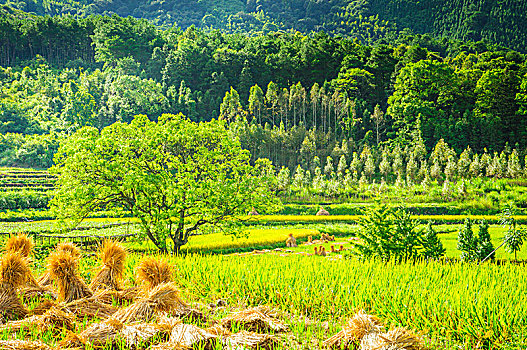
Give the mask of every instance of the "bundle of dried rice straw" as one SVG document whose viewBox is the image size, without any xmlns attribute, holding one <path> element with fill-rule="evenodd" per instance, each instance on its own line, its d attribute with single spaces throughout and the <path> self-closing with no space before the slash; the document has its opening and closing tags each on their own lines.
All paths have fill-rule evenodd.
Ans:
<svg viewBox="0 0 527 350">
<path fill-rule="evenodd" d="M 264 306 L 257 306 L 259 307 L 250 308 L 230 315 L 221 320 L 222 325 L 232 330 L 237 325 L 242 325 L 244 329 L 252 331 L 268 332 L 269 331 L 280 332 L 287 331 L 288 327 L 284 323 L 277 319 L 279 313 L 276 311 Z"/>
<path fill-rule="evenodd" d="M 23 318 L 27 316 L 28 311 L 18 298 L 14 292 L 10 292 L 0 291 L 0 325 L 13 320 L 18 320 Z"/>
<path fill-rule="evenodd" d="M 56 281 L 58 288 L 58 299 L 67 303 L 80 299 L 92 296 L 92 292 L 86 285 L 77 272 L 77 259 L 69 253 L 62 251 L 51 253 L 47 260 L 48 264 L 48 269 L 52 278 Z"/>
<path fill-rule="evenodd" d="M 105 289 L 116 290 L 118 291 L 123 289 L 123 285 L 122 282 L 125 264 L 125 261 L 127 253 L 124 247 L 119 243 L 109 240 L 105 240 L 100 250 L 99 255 L 103 264 L 98 273 L 94 277 L 90 285 L 90 289 L 94 290 Z"/>
<path fill-rule="evenodd" d="M 220 341 L 219 335 L 211 333 L 194 325 L 181 323 L 181 324 L 175 326 L 172 331 L 170 335 L 169 342 L 179 344 L 185 347 L 191 348 L 196 347 L 200 349 L 209 350 L 214 349 L 216 344 Z"/>
<path fill-rule="evenodd" d="M 223 341 L 226 349 L 234 350 L 235 349 L 271 349 L 277 344 L 278 340 L 276 337 L 268 334 L 260 334 L 252 332 L 244 331 L 240 331 L 242 332 L 232 334 L 225 338 Z"/>
<path fill-rule="evenodd" d="M 162 260 L 151 257 L 144 257 L 140 262 L 137 267 L 137 284 L 143 287 L 144 289 L 149 290 L 161 284 L 166 283 L 173 282 L 173 271 L 172 267 L 166 260 Z"/>
<path fill-rule="evenodd" d="M 101 319 L 105 319 L 110 317 L 117 312 L 117 308 L 109 304 L 103 303 L 99 301 L 92 297 L 93 298 L 85 298 L 79 299 L 69 303 L 64 303 L 59 306 L 63 311 L 72 313 L 81 318 L 85 317 L 90 318 L 96 317 Z"/>
<path fill-rule="evenodd" d="M 154 340 L 158 341 L 166 341 L 170 335 L 174 325 L 169 323 L 162 323 L 142 323 L 123 326 L 120 333 L 121 340 L 125 343 L 127 348 L 131 348 L 135 349 L 139 348 L 143 348 L 151 344 Z"/>
<path fill-rule="evenodd" d="M 29 317 L 21 320 L 9 322 L 0 327 L 0 332 L 6 331 L 15 332 L 23 328 L 36 328 L 41 333 L 51 331 L 55 333 L 59 333 L 64 329 L 73 330 L 75 326 L 75 317 L 72 313 L 67 313 L 57 308 L 51 308 L 43 314 Z"/>
<path fill-rule="evenodd" d="M 149 292 L 146 297 L 140 299 L 129 306 L 118 311 L 110 318 L 117 320 L 123 323 L 130 323 L 134 321 L 141 322 L 148 322 L 160 316 L 164 313 L 173 314 L 188 309 L 187 304 L 180 298 L 176 286 L 172 283 L 164 283 L 156 287 Z"/>
<path fill-rule="evenodd" d="M 167 343 L 163 343 L 151 346 L 149 349 L 150 350 L 190 350 L 189 348 L 182 345 L 178 343 L 166 342 Z"/>
<path fill-rule="evenodd" d="M 73 243 L 69 242 L 62 242 L 57 245 L 55 252 L 65 252 L 69 254 L 75 258 L 76 259 L 80 258 L 81 254 L 81 252 L 79 248 Z M 51 285 L 53 281 L 50 273 L 48 268 L 45 272 L 39 279 L 38 281 L 39 285 L 43 286 L 47 286 Z"/>
<path fill-rule="evenodd" d="M 25 284 L 30 273 L 27 260 L 18 253 L 16 252 L 5 252 L 0 261 L 0 291 L 10 292 L 14 292 L 21 286 Z"/>
<path fill-rule="evenodd" d="M 27 260 L 22 257 L 18 252 L 5 252 L 0 261 L 0 323 L 4 323 L 8 321 L 24 318 L 28 312 L 24 305 L 20 301 L 16 293 L 17 289 L 27 281 L 27 276 L 31 273 L 27 265 Z"/>
<path fill-rule="evenodd" d="M 39 341 L 32 341 L 12 340 L 0 340 L 0 349 L 5 350 L 52 350 L 52 348 L 45 344 Z"/>
<path fill-rule="evenodd" d="M 376 317 L 365 313 L 361 310 L 352 317 L 342 329 L 342 330 L 324 342 L 324 346 L 330 348 L 348 348 L 361 342 L 366 337 L 373 337 L 383 332 L 384 329 L 380 322 L 380 320 Z"/>
<path fill-rule="evenodd" d="M 361 350 L 417 350 L 424 349 L 420 337 L 413 332 L 405 328 L 400 327 L 391 330 L 386 333 L 380 334 L 378 333 L 372 336 L 363 338 L 361 342 Z"/>
<path fill-rule="evenodd" d="M 68 349 L 88 346 L 92 348 L 102 347 L 113 344 L 119 337 L 119 333 L 123 326 L 120 322 L 113 320 L 107 320 L 100 323 L 94 323 L 92 324 L 82 332 L 78 334 L 71 332 L 59 343 L 59 346 L 65 349 Z"/>
<path fill-rule="evenodd" d="M 32 239 L 25 234 L 21 233 L 16 234 L 18 235 L 11 235 L 7 241 L 5 247 L 6 252 L 11 252 L 20 254 L 22 257 L 27 258 L 31 255 L 34 247 L 34 243 Z"/>
<path fill-rule="evenodd" d="M 93 299 L 104 303 L 111 304 L 116 303 L 120 305 L 126 304 L 127 305 L 131 303 L 138 297 L 139 291 L 138 287 L 132 287 L 120 291 L 114 290 L 110 290 L 106 289 L 97 291 L 93 296 Z"/>
</svg>

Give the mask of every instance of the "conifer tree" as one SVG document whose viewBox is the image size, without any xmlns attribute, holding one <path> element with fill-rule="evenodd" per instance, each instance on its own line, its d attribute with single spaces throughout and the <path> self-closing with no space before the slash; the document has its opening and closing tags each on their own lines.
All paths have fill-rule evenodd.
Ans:
<svg viewBox="0 0 527 350">
<path fill-rule="evenodd" d="M 458 161 L 457 168 L 458 172 L 461 177 L 466 178 L 468 177 L 470 173 L 469 173 L 471 162 L 471 154 L 472 152 L 469 146 L 462 152 Z"/>
<path fill-rule="evenodd" d="M 324 168 L 324 174 L 325 174 L 327 178 L 329 178 L 333 175 L 334 171 L 333 161 L 330 155 L 326 159 L 326 164 Z"/>
<path fill-rule="evenodd" d="M 286 192 L 289 192 L 290 186 L 290 172 L 289 168 L 285 167 L 282 167 L 278 173 L 277 178 L 278 186 L 278 190 Z"/>
<path fill-rule="evenodd" d="M 407 181 L 408 185 L 413 184 L 414 184 L 417 178 L 418 168 L 417 163 L 413 154 L 412 154 L 406 166 L 406 171 Z"/>
<path fill-rule="evenodd" d="M 391 168 L 390 165 L 389 157 L 388 153 L 386 149 L 383 149 L 382 154 L 382 159 L 379 165 L 379 170 L 383 178 L 387 180 L 390 173 Z"/>
<path fill-rule="evenodd" d="M 493 253 L 494 249 L 489 232 L 489 223 L 484 219 L 480 221 L 478 226 L 479 230 L 477 240 L 477 245 L 475 253 L 477 260 L 481 261 L 486 258 L 492 253 L 489 259 L 494 260 L 496 254 Z"/>
<path fill-rule="evenodd" d="M 521 176 L 522 175 L 522 171 L 520 161 L 517 150 L 515 148 L 509 156 L 508 164 L 507 169 L 507 173 L 508 177 L 513 178 L 517 178 Z"/>
<path fill-rule="evenodd" d="M 424 258 L 437 259 L 443 257 L 446 251 L 436 232 L 433 227 L 431 222 L 429 222 L 426 227 L 424 236 L 422 244 L 424 249 L 422 254 Z"/>
<path fill-rule="evenodd" d="M 337 168 L 337 172 L 338 176 L 342 178 L 345 174 L 345 172 L 347 168 L 346 158 L 345 155 L 342 155 L 339 160 L 339 162 Z"/>
<path fill-rule="evenodd" d="M 445 175 L 447 180 L 451 182 L 453 181 L 456 174 L 456 162 L 454 156 L 450 156 L 448 159 L 445 169 Z"/>
<path fill-rule="evenodd" d="M 469 172 L 472 177 L 476 178 L 480 176 L 481 172 L 481 167 L 480 158 L 478 154 L 475 154 L 472 161 L 470 165 Z"/>
<path fill-rule="evenodd" d="M 292 184 L 295 188 L 300 189 L 302 188 L 305 181 L 305 177 L 304 179 L 305 174 L 304 169 L 299 165 L 298 165 L 295 171 Z"/>
<path fill-rule="evenodd" d="M 466 261 L 468 262 L 473 261 L 475 257 L 474 253 L 476 249 L 477 243 L 473 233 L 472 222 L 470 218 L 466 218 L 463 225 L 458 234 L 457 249 L 462 252 L 460 257 L 462 261 Z"/>
<path fill-rule="evenodd" d="M 435 160 L 432 165 L 431 169 L 430 170 L 430 176 L 431 178 L 439 181 L 441 178 L 441 176 L 442 170 L 438 160 Z"/>
<path fill-rule="evenodd" d="M 372 180 L 376 170 L 374 157 L 373 157 L 372 153 L 369 153 L 367 156 L 364 166 L 364 173 L 368 178 L 371 183 L 371 179 Z"/>
</svg>

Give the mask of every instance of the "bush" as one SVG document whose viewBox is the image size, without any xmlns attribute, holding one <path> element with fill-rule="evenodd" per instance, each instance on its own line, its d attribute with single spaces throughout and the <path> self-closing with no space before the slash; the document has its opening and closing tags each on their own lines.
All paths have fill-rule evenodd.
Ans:
<svg viewBox="0 0 527 350">
<path fill-rule="evenodd" d="M 8 192 L 4 192 L 0 193 L 0 210 L 8 210 L 31 209 L 41 209 L 46 208 L 50 197 L 49 195 L 43 192 L 21 191 L 12 191 Z"/>
</svg>

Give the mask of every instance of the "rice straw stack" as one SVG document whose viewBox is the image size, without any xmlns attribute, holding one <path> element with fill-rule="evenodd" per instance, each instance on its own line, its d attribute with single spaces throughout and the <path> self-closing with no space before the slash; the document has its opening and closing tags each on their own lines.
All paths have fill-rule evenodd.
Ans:
<svg viewBox="0 0 527 350">
<path fill-rule="evenodd" d="M 58 288 L 58 299 L 67 303 L 80 299 L 93 296 L 93 293 L 86 285 L 76 271 L 77 267 L 76 258 L 67 252 L 61 251 L 51 253 L 48 259 L 48 269 L 52 278 L 56 281 Z"/>
<path fill-rule="evenodd" d="M 12 252 L 20 254 L 22 257 L 27 258 L 31 255 L 34 247 L 34 243 L 32 239 L 25 234 L 21 233 L 16 234 L 18 235 L 11 235 L 5 244 L 5 248 L 6 252 Z"/>
<path fill-rule="evenodd" d="M 149 290 L 154 288 L 159 285 L 165 283 L 173 282 L 173 271 L 172 267 L 166 260 L 162 260 L 151 257 L 144 257 L 140 262 L 137 267 L 137 281 L 138 285 L 142 286 L 145 290 Z"/>
<path fill-rule="evenodd" d="M 60 242 L 55 249 L 55 252 L 64 252 L 68 253 L 74 257 L 76 259 L 80 258 L 81 254 L 81 252 L 79 248 L 73 243 L 69 242 Z M 45 271 L 45 272 L 39 279 L 38 281 L 39 285 L 43 286 L 47 286 L 51 285 L 53 281 L 50 274 L 49 269 Z"/>
<path fill-rule="evenodd" d="M 27 265 L 27 260 L 22 257 L 18 252 L 5 252 L 0 261 L 0 323 L 23 318 L 29 313 L 16 294 L 17 289 L 26 282 L 27 276 L 31 273 Z"/>
<path fill-rule="evenodd" d="M 94 291 L 102 289 L 116 290 L 118 291 L 123 289 L 122 281 L 123 277 L 126 257 L 127 253 L 124 247 L 119 243 L 109 240 L 105 240 L 100 250 L 99 255 L 103 265 L 93 279 L 90 285 L 90 289 Z"/>
<path fill-rule="evenodd" d="M 346 348 L 354 344 L 358 344 L 366 337 L 374 337 L 381 333 L 384 329 L 380 322 L 380 320 L 376 317 L 365 313 L 361 310 L 352 317 L 342 329 L 342 330 L 324 342 L 323 345 L 329 348 Z"/>
<path fill-rule="evenodd" d="M 166 283 L 159 285 L 150 291 L 147 296 L 135 302 L 129 306 L 118 311 L 110 318 L 117 320 L 123 323 L 130 323 L 134 321 L 141 322 L 148 322 L 158 317 L 162 314 L 176 312 L 183 309 L 188 309 L 187 304 L 180 298 L 176 286 L 172 283 Z"/>
<path fill-rule="evenodd" d="M 4 253 L 0 261 L 0 291 L 16 293 L 14 292 L 21 286 L 25 284 L 30 273 L 28 266 L 27 260 L 21 256 L 18 252 L 9 252 Z"/>
</svg>

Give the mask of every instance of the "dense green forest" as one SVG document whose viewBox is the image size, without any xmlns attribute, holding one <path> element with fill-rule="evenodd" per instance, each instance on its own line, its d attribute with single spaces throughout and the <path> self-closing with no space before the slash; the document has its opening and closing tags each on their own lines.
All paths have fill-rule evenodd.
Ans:
<svg viewBox="0 0 527 350">
<path fill-rule="evenodd" d="M 131 16 L 147 19 L 158 25 L 170 27 L 174 24 L 184 29 L 192 25 L 205 29 L 220 29 L 230 32 L 256 33 L 292 29 L 303 32 L 320 31 L 357 38 L 363 42 L 371 44 L 380 39 L 390 40 L 398 32 L 408 29 L 416 33 L 462 40 L 484 41 L 491 42 L 520 51 L 524 51 L 527 43 L 527 2 L 514 0 L 478 0 L 474 1 L 454 0 L 296 0 L 169 0 L 162 1 L 84 0 L 2 0 L 0 2 L 20 10 L 39 15 L 58 15 L 67 14 L 84 16 L 100 14 L 105 15 L 116 14 L 123 17 Z"/>
<path fill-rule="evenodd" d="M 316 156 L 323 161 L 346 143 L 348 162 L 354 152 L 362 153 L 364 148 L 381 149 L 404 148 L 422 141 L 426 154 L 443 138 L 457 155 L 469 146 L 479 154 L 516 149 L 522 163 L 527 145 L 527 71 L 525 54 L 481 41 L 459 41 L 402 31 L 387 42 L 368 44 L 349 36 L 336 36 L 320 32 L 305 34 L 295 31 L 272 31 L 258 36 L 192 27 L 163 29 L 144 19 L 114 16 L 36 16 L 4 6 L 0 22 L 0 105 L 0 164 L 49 167 L 60 140 L 80 127 L 90 125 L 101 128 L 117 121 L 129 121 L 137 114 L 145 114 L 154 119 L 164 113 L 183 113 L 193 120 L 201 121 L 219 117 L 231 121 L 231 128 L 255 157 L 269 157 L 277 167 L 286 166 L 292 170 Z"/>
</svg>

